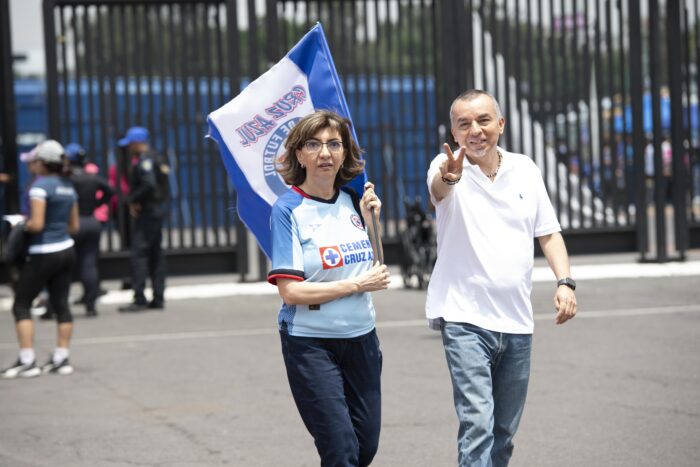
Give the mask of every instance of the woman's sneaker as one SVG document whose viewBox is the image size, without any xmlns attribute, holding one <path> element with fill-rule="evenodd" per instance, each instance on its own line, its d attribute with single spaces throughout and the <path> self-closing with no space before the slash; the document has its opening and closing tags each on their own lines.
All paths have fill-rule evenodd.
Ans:
<svg viewBox="0 0 700 467">
<path fill-rule="evenodd" d="M 62 375 L 69 375 L 74 372 L 74 368 L 71 366 L 68 358 L 65 359 L 58 363 L 54 363 L 52 359 L 41 367 L 41 372 L 45 374 L 50 373 Z"/>
<path fill-rule="evenodd" d="M 26 378 L 39 376 L 43 371 L 38 367 L 36 365 L 35 361 L 28 364 L 22 364 L 19 358 L 16 363 L 12 366 L 1 371 L 0 374 L 2 378 L 9 379 L 20 377 Z"/>
</svg>

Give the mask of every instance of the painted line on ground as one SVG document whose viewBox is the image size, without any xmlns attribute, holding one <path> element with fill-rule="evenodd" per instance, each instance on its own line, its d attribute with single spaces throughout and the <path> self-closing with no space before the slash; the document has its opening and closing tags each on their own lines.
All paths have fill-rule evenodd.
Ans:
<svg viewBox="0 0 700 467">
<path fill-rule="evenodd" d="M 646 278 L 657 277 L 700 276 L 700 261 L 690 261 L 686 262 L 675 262 L 660 264 L 636 263 L 582 265 L 575 265 L 571 267 L 573 276 L 577 281 L 616 278 Z M 266 282 L 244 283 L 230 283 L 219 283 L 188 285 L 175 285 L 167 287 L 165 295 L 166 301 L 188 300 L 212 298 L 220 298 L 243 295 L 276 295 L 278 292 L 276 287 Z M 129 303 L 133 297 L 133 292 L 128 290 L 114 290 L 99 298 L 99 304 L 115 305 Z M 550 282 L 554 280 L 553 272 L 548 267 L 537 267 L 533 269 L 532 282 Z M 397 268 L 392 268 L 392 280 L 389 289 L 403 289 L 403 281 Z M 0 311 L 10 311 L 13 301 L 13 297 L 5 297 L 0 299 Z M 151 292 L 147 290 L 147 296 Z"/>
<path fill-rule="evenodd" d="M 264 328 L 240 329 L 213 331 L 201 331 L 132 335 L 77 338 L 72 340 L 72 346 L 135 343 L 215 338 L 269 336 L 275 335 L 279 332 L 274 328 Z M 634 309 L 582 311 L 578 313 L 576 319 L 609 318 L 619 318 L 687 313 L 700 313 L 700 305 L 676 305 L 678 306 L 655 307 Z M 427 327 L 427 322 L 424 318 L 415 320 L 378 321 L 376 325 L 378 329 L 386 329 L 416 327 Z M 537 321 L 554 319 L 554 313 L 536 313 L 533 318 Z M 16 349 L 16 342 L 5 342 L 0 344 L 0 350 Z"/>
</svg>

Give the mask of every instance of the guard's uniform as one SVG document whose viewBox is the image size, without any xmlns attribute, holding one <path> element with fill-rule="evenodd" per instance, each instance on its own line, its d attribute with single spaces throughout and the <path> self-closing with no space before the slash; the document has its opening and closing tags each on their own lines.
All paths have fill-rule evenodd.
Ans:
<svg viewBox="0 0 700 467">
<path fill-rule="evenodd" d="M 132 242 L 131 248 L 132 276 L 134 295 L 134 303 L 142 305 L 147 303 L 144 293 L 147 274 L 151 277 L 153 292 L 153 304 L 160 305 L 164 304 L 165 276 L 165 257 L 162 251 L 162 225 L 164 214 L 164 203 L 166 194 L 158 182 L 157 166 L 160 162 L 158 156 L 151 151 L 147 151 L 141 155 L 132 169 L 131 182 L 131 190 L 128 197 L 129 204 L 138 203 L 141 207 L 139 214 L 133 221 Z"/>
</svg>

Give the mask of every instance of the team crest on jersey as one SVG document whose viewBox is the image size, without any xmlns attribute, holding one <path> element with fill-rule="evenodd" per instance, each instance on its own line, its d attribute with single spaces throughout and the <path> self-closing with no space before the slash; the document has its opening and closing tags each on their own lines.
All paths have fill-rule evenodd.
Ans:
<svg viewBox="0 0 700 467">
<path fill-rule="evenodd" d="M 320 253 L 324 270 L 328 269 L 337 268 L 343 266 L 343 260 L 340 251 L 339 247 L 335 246 L 328 247 L 323 247 L 319 248 Z"/>
<path fill-rule="evenodd" d="M 364 231 L 364 228 L 362 222 L 360 218 L 357 214 L 352 214 L 350 218 L 351 221 L 354 226 L 363 231 Z"/>
</svg>

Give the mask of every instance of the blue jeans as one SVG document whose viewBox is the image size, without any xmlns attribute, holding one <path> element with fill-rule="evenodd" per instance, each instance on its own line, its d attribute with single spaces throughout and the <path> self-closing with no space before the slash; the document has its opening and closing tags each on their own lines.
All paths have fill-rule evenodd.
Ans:
<svg viewBox="0 0 700 467">
<path fill-rule="evenodd" d="M 458 448 L 459 467 L 503 467 L 508 465 L 513 449 L 513 438 L 517 430 L 525 404 L 529 378 L 532 334 L 509 334 L 490 331 L 467 323 L 445 322 L 442 327 L 442 338 L 452 382 L 455 407 L 459 421 Z"/>
<path fill-rule="evenodd" d="M 303 422 L 314 439 L 323 467 L 356 467 L 369 465 L 377 452 L 381 421 L 381 396 L 380 381 L 382 357 L 376 332 L 372 331 L 362 336 L 345 339 L 317 338 L 292 336 L 280 331 L 283 356 L 292 393 Z"/>
</svg>

